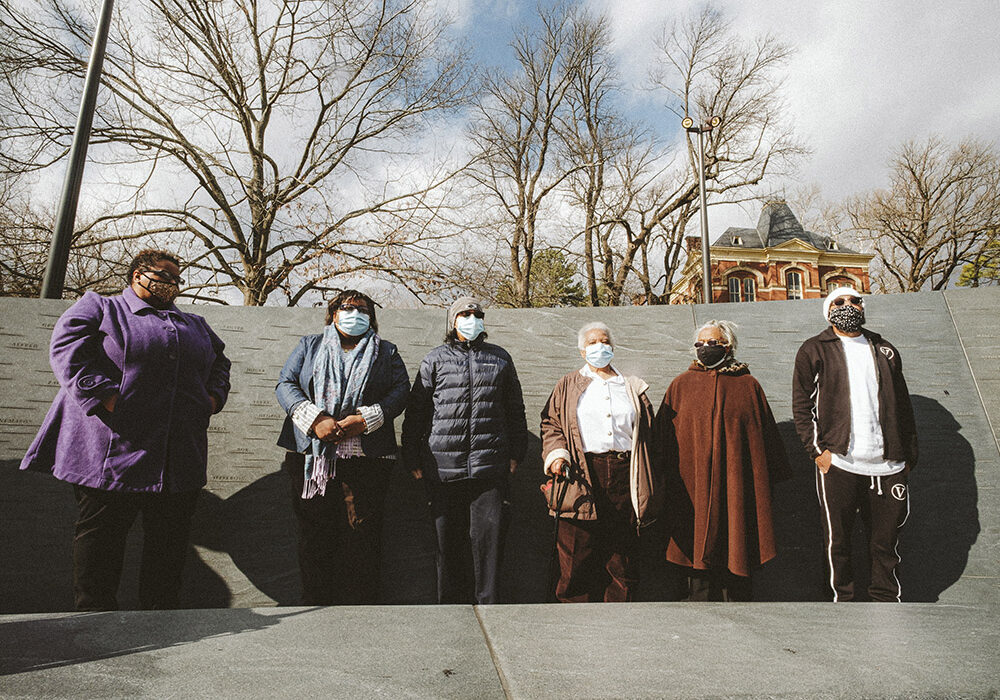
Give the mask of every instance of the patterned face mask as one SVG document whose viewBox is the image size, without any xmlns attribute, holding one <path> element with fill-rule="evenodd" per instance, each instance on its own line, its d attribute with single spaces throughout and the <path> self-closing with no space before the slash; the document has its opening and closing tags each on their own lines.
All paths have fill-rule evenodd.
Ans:
<svg viewBox="0 0 1000 700">
<path fill-rule="evenodd" d="M 179 286 L 173 283 L 160 281 L 148 276 L 144 273 L 140 278 L 139 284 L 153 295 L 159 301 L 166 305 L 170 305 L 179 294 Z"/>
<path fill-rule="evenodd" d="M 839 330 L 846 333 L 859 332 L 865 321 L 864 310 L 848 304 L 842 306 L 836 307 L 830 312 L 829 317 L 830 322 Z"/>
</svg>

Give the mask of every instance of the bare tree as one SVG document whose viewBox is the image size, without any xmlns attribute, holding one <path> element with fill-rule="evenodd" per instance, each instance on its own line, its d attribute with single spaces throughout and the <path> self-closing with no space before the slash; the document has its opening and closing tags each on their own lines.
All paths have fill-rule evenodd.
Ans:
<svg viewBox="0 0 1000 700">
<path fill-rule="evenodd" d="M 567 180 L 569 201 L 583 211 L 583 264 L 589 302 L 593 307 L 601 304 L 597 263 L 605 259 L 606 251 L 601 249 L 601 231 L 611 225 L 605 222 L 602 201 L 615 161 L 628 142 L 635 139 L 637 130 L 623 120 L 616 101 L 620 98 L 616 66 L 609 50 L 610 28 L 606 17 L 579 12 L 574 20 L 571 39 L 574 53 L 578 58 L 567 96 L 567 111 L 560 121 L 566 160 L 580 164 Z"/>
<path fill-rule="evenodd" d="M 446 23 L 428 0 L 138 0 L 118 9 L 111 32 L 92 140 L 99 155 L 112 163 L 143 164 L 147 170 L 139 182 L 154 185 L 138 205 L 108 217 L 140 220 L 141 233 L 169 236 L 186 244 L 189 273 L 205 286 L 236 285 L 246 304 L 262 305 L 272 292 L 282 290 L 292 305 L 311 289 L 331 284 L 336 278 L 367 271 L 408 282 L 417 263 L 406 255 L 409 246 L 429 245 L 426 223 L 440 205 L 434 189 L 452 176 L 455 170 L 419 157 L 412 144 L 436 118 L 463 104 L 471 82 L 460 51 L 449 44 Z M 70 137 L 72 99 L 84 69 L 94 15 L 82 16 L 70 0 L 38 0 L 34 4 L 0 0 L 8 80 L 17 80 L 18 136 L 23 143 L 45 143 L 45 151 L 24 159 L 43 166 L 63 156 Z M 31 76 L 30 90 L 23 89 L 26 74 Z"/>
<path fill-rule="evenodd" d="M 615 99 L 615 69 L 606 48 L 608 37 L 603 19 L 580 22 L 580 69 L 571 94 L 575 117 L 569 140 L 574 157 L 587 165 L 574 178 L 574 202 L 584 209 L 584 262 L 591 304 L 621 304 L 629 298 L 644 303 L 669 303 L 672 278 L 681 265 L 688 221 L 699 211 L 695 145 L 689 137 L 679 149 L 654 137 L 651 130 L 627 124 Z M 716 202 L 738 202 L 754 196 L 753 188 L 769 174 L 777 173 L 804 152 L 780 123 L 779 73 L 791 50 L 770 35 L 743 42 L 733 31 L 730 22 L 719 12 L 708 7 L 665 28 L 658 42 L 660 63 L 652 75 L 654 84 L 668 95 L 668 108 L 678 116 L 691 115 L 702 121 L 717 115 L 723 124 L 708 135 L 705 164 L 708 195 Z M 629 293 L 630 279 L 636 280 L 642 292 Z"/>
<path fill-rule="evenodd" d="M 792 137 L 791 129 L 782 123 L 781 72 L 791 54 L 791 47 L 769 34 L 745 40 L 734 32 L 731 22 L 718 10 L 708 5 L 699 12 L 686 16 L 664 30 L 658 42 L 660 62 L 650 77 L 669 97 L 666 107 L 679 118 L 690 115 L 700 124 L 715 116 L 721 118 L 721 125 L 705 135 L 705 172 L 707 197 L 716 203 L 744 201 L 754 196 L 753 189 L 769 175 L 779 174 L 807 151 Z M 662 195 L 646 208 L 639 230 L 650 231 L 641 244 L 661 246 L 665 273 L 663 292 L 659 295 L 647 285 L 649 303 L 668 303 L 671 278 L 683 249 L 683 238 L 687 223 L 698 211 L 697 155 L 695 138 L 687 134 L 687 164 L 682 173 L 672 173 L 673 184 L 661 187 Z"/>
<path fill-rule="evenodd" d="M 14 296 L 37 297 L 41 289 L 41 283 L 48 257 L 54 213 L 51 207 L 40 204 L 32 198 L 29 175 L 0 172 L 0 296 Z M 125 283 L 131 254 L 120 242 L 108 243 L 107 232 L 98 224 L 92 214 L 93 206 L 88 204 L 81 213 L 81 221 L 73 235 L 65 283 L 65 293 L 71 297 L 77 297 L 90 290 L 105 293 L 119 291 Z"/>
<path fill-rule="evenodd" d="M 911 141 L 904 144 L 891 161 L 890 187 L 854 198 L 846 204 L 849 219 L 857 235 L 871 245 L 880 264 L 875 281 L 886 291 L 915 291 L 927 288 L 938 290 L 946 287 L 953 276 L 965 263 L 975 263 L 995 238 L 997 223 L 1000 219 L 1000 156 L 992 145 L 968 139 L 953 147 L 937 136 L 922 141 Z"/>
<path fill-rule="evenodd" d="M 486 76 L 483 94 L 476 107 L 474 120 L 469 133 L 479 158 L 472 175 L 496 212 L 495 236 L 501 240 L 509 252 L 512 304 L 523 307 L 531 306 L 531 270 L 538 232 L 539 214 L 544 204 L 577 166 L 559 159 L 556 146 L 560 138 L 560 121 L 567 106 L 567 96 L 576 75 L 578 58 L 574 53 L 573 30 L 574 12 L 565 5 L 549 10 L 540 10 L 541 27 L 537 32 L 524 30 L 512 43 L 518 67 L 511 72 L 492 71 Z"/>
<path fill-rule="evenodd" d="M 851 230 L 843 203 L 824 199 L 820 186 L 813 184 L 799 186 L 783 197 L 792 209 L 804 229 L 828 235 L 841 242 L 861 243 Z"/>
</svg>

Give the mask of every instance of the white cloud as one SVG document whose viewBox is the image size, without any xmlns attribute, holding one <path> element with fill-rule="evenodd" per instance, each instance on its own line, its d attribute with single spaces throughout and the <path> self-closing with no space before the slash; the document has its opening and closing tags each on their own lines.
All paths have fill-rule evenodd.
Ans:
<svg viewBox="0 0 1000 700">
<path fill-rule="evenodd" d="M 902 142 L 936 133 L 958 140 L 970 135 L 993 141 L 1000 127 L 1000 7 L 995 0 L 962 0 L 950 3 L 919 1 L 804 3 L 787 0 L 763 0 L 754 3 L 720 2 L 719 7 L 733 18 L 736 31 L 747 37 L 770 32 L 798 49 L 789 65 L 785 91 L 788 118 L 813 154 L 805 159 L 796 182 L 818 183 L 827 199 L 837 199 L 884 183 L 889 154 Z M 626 84 L 641 86 L 655 57 L 654 39 L 663 23 L 686 11 L 700 7 L 702 3 L 653 0 L 590 0 L 590 6 L 609 15 Z"/>
</svg>

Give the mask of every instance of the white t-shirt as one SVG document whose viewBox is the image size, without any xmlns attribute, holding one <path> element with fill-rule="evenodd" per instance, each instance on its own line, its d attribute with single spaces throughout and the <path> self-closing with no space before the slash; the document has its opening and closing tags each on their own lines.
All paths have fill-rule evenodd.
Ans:
<svg viewBox="0 0 1000 700">
<path fill-rule="evenodd" d="M 832 454 L 832 463 L 839 468 L 849 472 L 869 476 L 884 476 L 897 473 L 905 467 L 904 462 L 885 460 L 883 456 L 884 442 L 879 418 L 878 379 L 874 356 L 868 340 L 863 335 L 855 337 L 838 336 L 843 345 L 846 356 L 850 389 L 851 431 L 849 447 L 846 455 Z"/>
<path fill-rule="evenodd" d="M 585 452 L 598 454 L 613 451 L 630 451 L 632 447 L 632 434 L 635 421 L 635 408 L 630 398 L 624 377 L 615 370 L 615 376 L 606 380 L 591 370 L 589 366 L 585 366 L 579 371 L 583 376 L 592 378 L 591 382 L 580 397 L 577 407 L 577 417 L 579 429 Z"/>
</svg>

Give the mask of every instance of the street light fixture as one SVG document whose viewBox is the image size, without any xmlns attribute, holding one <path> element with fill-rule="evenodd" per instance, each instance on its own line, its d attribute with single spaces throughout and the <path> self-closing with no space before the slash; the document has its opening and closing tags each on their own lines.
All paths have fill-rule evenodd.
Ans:
<svg viewBox="0 0 1000 700">
<path fill-rule="evenodd" d="M 689 133 L 696 133 L 698 137 L 698 171 L 701 219 L 702 257 L 702 295 L 703 303 L 712 303 L 711 275 L 708 229 L 707 207 L 704 158 L 704 134 L 710 132 L 721 125 L 721 117 L 715 116 L 701 126 L 695 126 L 694 120 L 686 115 L 681 122 L 683 128 Z"/>
<path fill-rule="evenodd" d="M 69 254 L 84 169 L 102 69 L 114 0 L 104 0 L 94 36 L 81 104 L 70 152 L 68 165 L 41 290 L 41 297 L 58 299 L 62 297 Z"/>
</svg>

